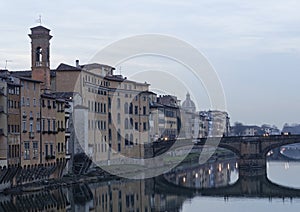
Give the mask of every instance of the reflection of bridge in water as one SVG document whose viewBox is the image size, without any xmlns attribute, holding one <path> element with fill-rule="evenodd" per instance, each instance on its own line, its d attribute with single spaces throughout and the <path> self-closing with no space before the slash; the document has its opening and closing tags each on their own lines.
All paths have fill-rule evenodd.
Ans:
<svg viewBox="0 0 300 212">
<path fill-rule="evenodd" d="M 278 185 L 272 182 L 268 179 L 266 169 L 248 170 L 239 170 L 239 176 L 237 181 L 233 183 L 228 183 L 233 179 L 230 179 L 230 172 L 235 171 L 231 169 L 233 168 L 227 169 L 227 175 L 219 169 L 221 163 L 219 162 L 215 168 L 211 166 L 206 167 L 206 170 L 202 168 L 202 173 L 206 173 L 207 176 L 200 176 L 206 180 L 211 180 L 213 176 L 222 175 L 225 179 L 222 181 L 214 179 L 212 184 L 208 186 L 202 185 L 198 183 L 196 178 L 200 178 L 199 168 L 189 169 L 191 168 L 183 169 L 176 169 L 162 176 L 157 177 L 156 180 L 155 192 L 167 194 L 165 193 L 181 196 L 193 197 L 196 196 L 211 196 L 234 197 L 248 197 L 271 198 L 300 198 L 300 189 L 294 189 Z M 226 180 L 226 176 L 228 181 L 227 183 L 223 181 Z M 223 163 L 221 167 L 225 167 Z"/>
</svg>

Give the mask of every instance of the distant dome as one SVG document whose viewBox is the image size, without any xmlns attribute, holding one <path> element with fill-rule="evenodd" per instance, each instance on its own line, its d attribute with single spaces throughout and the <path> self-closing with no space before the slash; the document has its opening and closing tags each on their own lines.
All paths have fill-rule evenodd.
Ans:
<svg viewBox="0 0 300 212">
<path fill-rule="evenodd" d="M 196 110 L 195 103 L 191 100 L 190 95 L 188 92 L 186 95 L 186 99 L 183 101 L 182 106 L 183 110 L 190 112 L 194 112 L 192 113 L 196 112 Z"/>
</svg>

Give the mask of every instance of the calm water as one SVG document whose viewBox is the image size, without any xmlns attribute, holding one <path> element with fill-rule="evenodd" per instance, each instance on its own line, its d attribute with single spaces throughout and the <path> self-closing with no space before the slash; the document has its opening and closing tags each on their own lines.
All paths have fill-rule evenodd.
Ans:
<svg viewBox="0 0 300 212">
<path fill-rule="evenodd" d="M 0 211 L 115 211 L 129 211 L 133 212 L 152 211 L 182 211 L 186 212 L 199 211 L 223 211 L 227 212 L 240 211 L 270 211 L 274 212 L 279 211 L 299 211 L 300 207 L 300 162 L 269 161 L 267 165 L 267 175 L 263 173 L 242 176 L 239 172 L 236 159 L 219 162 L 213 162 L 201 165 L 194 164 L 180 166 L 165 175 L 153 179 L 141 180 L 116 180 L 108 182 L 85 184 L 78 184 L 72 187 L 65 187 L 52 190 L 20 195 L 10 195 L 8 196 L 0 195 Z"/>
</svg>

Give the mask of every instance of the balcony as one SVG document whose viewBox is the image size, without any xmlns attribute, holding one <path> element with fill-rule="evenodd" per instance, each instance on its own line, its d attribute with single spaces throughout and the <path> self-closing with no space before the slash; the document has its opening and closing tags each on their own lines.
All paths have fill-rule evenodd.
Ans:
<svg viewBox="0 0 300 212">
<path fill-rule="evenodd" d="M 29 132 L 29 138 L 32 139 L 36 136 L 35 135 L 34 132 Z"/>
</svg>

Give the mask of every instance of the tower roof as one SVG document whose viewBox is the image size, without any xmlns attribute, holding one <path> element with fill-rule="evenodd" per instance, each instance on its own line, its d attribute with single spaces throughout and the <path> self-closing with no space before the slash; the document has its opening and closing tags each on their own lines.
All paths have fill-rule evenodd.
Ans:
<svg viewBox="0 0 300 212">
<path fill-rule="evenodd" d="M 30 28 L 31 31 L 40 30 L 44 30 L 49 31 L 51 30 L 41 25 L 38 26 Z"/>
</svg>

